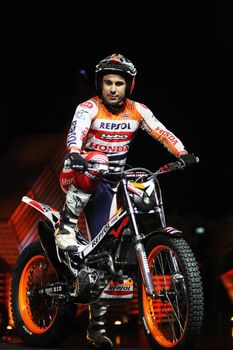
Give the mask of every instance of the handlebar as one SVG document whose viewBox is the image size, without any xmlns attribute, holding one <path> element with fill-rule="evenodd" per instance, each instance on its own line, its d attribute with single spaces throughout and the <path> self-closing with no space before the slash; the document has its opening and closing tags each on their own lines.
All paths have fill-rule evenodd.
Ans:
<svg viewBox="0 0 233 350">
<path fill-rule="evenodd" d="M 112 175 L 122 175 L 126 173 L 130 174 L 131 172 L 140 170 L 142 171 L 144 170 L 154 176 L 179 170 L 183 170 L 183 169 L 188 166 L 180 159 L 177 160 L 177 161 L 166 164 L 162 166 L 155 172 L 154 173 L 146 169 L 142 168 L 132 168 L 128 170 L 117 173 L 118 174 L 109 173 L 108 165 L 100 163 L 98 163 L 88 162 L 88 166 L 85 170 L 82 165 L 78 165 L 72 166 L 72 169 L 82 171 L 80 172 L 90 171 L 94 171 L 103 175 L 109 174 Z M 66 161 L 66 166 L 71 166 L 71 164 L 70 163 Z M 197 157 L 196 156 L 196 160 L 197 164 L 199 162 L 199 158 Z"/>
<path fill-rule="evenodd" d="M 177 160 L 177 161 L 169 163 L 159 168 L 160 169 L 153 174 L 158 175 L 163 173 L 166 173 L 179 170 L 183 170 L 183 169 L 188 166 L 181 160 Z M 196 162 L 199 163 L 199 159 L 200 158 L 196 157 Z"/>
<path fill-rule="evenodd" d="M 96 163 L 90 162 L 86 163 L 88 164 L 87 168 L 85 168 L 81 165 L 75 165 L 71 166 L 71 163 L 68 158 L 65 162 L 65 164 L 67 167 L 71 167 L 74 170 L 78 170 L 82 172 L 89 171 L 95 171 L 96 173 L 107 174 L 109 170 L 108 169 L 108 165 L 100 163 L 94 162 Z"/>
</svg>

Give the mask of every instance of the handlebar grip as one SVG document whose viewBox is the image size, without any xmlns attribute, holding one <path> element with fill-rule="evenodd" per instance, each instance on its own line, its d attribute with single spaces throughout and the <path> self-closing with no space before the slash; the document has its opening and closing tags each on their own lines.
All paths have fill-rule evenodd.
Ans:
<svg viewBox="0 0 233 350">
<path fill-rule="evenodd" d="M 84 170 L 84 166 L 80 165 L 72 165 L 71 168 L 75 170 Z"/>
<path fill-rule="evenodd" d="M 183 169 L 185 165 L 181 161 L 177 161 L 175 162 L 169 163 L 159 168 L 159 170 L 163 173 L 167 173 L 169 172 Z"/>
<path fill-rule="evenodd" d="M 64 163 L 65 165 L 65 166 L 69 167 L 74 170 L 84 170 L 84 166 L 82 165 L 77 165 L 79 164 L 75 165 L 71 165 L 71 160 L 68 158 L 67 158 Z"/>
<path fill-rule="evenodd" d="M 177 160 L 177 161 L 170 163 L 167 164 L 159 168 L 159 172 L 162 173 L 166 173 L 174 171 L 181 170 L 187 166 L 182 160 Z M 199 163 L 199 159 L 198 157 L 194 157 L 196 158 L 196 162 Z"/>
</svg>

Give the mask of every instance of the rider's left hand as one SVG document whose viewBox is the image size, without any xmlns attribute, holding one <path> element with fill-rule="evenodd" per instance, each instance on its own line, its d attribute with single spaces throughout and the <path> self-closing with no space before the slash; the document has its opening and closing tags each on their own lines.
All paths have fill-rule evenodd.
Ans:
<svg viewBox="0 0 233 350">
<path fill-rule="evenodd" d="M 187 166 L 198 163 L 198 158 L 193 154 L 183 154 L 185 155 L 182 155 L 178 158 L 185 164 L 183 165 Z"/>
</svg>

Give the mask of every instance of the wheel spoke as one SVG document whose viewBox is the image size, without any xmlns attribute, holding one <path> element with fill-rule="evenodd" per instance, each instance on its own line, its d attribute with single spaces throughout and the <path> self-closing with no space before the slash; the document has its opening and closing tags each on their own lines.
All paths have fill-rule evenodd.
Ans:
<svg viewBox="0 0 233 350">
<path fill-rule="evenodd" d="M 21 313 L 24 321 L 28 328 L 32 331 L 37 333 L 41 333 L 47 330 L 52 324 L 57 312 L 58 307 L 57 303 L 53 298 L 49 296 L 44 294 L 40 295 L 37 291 L 38 291 L 46 287 L 49 283 L 57 281 L 57 276 L 55 271 L 45 256 L 36 256 L 31 259 L 28 263 L 24 270 L 21 278 L 19 291 L 20 295 L 20 303 Z"/>
<path fill-rule="evenodd" d="M 161 247 L 152 254 L 151 255 L 149 261 L 149 265 L 158 299 L 148 302 L 147 305 L 150 316 L 150 324 L 155 330 L 164 343 L 177 343 L 184 332 L 187 315 L 185 288 L 182 288 L 183 282 L 183 277 L 180 271 L 179 262 L 174 253 L 166 247 Z"/>
</svg>

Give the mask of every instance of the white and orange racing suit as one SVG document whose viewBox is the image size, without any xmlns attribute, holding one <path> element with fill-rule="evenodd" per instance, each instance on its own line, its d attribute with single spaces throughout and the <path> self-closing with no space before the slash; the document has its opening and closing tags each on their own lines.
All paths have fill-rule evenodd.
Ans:
<svg viewBox="0 0 233 350">
<path fill-rule="evenodd" d="M 68 134 L 67 143 L 68 149 L 79 152 L 86 151 L 99 151 L 104 153 L 109 157 L 110 172 L 117 172 L 123 170 L 125 164 L 130 144 L 138 128 L 145 130 L 150 135 L 159 141 L 177 158 L 181 155 L 187 153 L 181 141 L 171 132 L 153 115 L 152 111 L 142 104 L 128 99 L 125 100 L 125 105 L 122 111 L 118 115 L 110 113 L 98 97 L 95 97 L 85 102 L 79 104 L 74 115 L 70 130 Z"/>
<path fill-rule="evenodd" d="M 162 143 L 167 149 L 172 154 L 177 158 L 181 155 L 188 153 L 181 141 L 158 120 L 149 108 L 142 104 L 128 99 L 125 100 L 123 109 L 117 114 L 113 114 L 108 110 L 99 97 L 94 97 L 84 102 L 79 104 L 75 112 L 67 138 L 67 147 L 69 152 L 78 152 L 84 154 L 85 158 L 87 153 L 96 154 L 97 151 L 107 156 L 109 163 L 109 173 L 117 173 L 123 170 L 125 166 L 130 145 L 135 135 L 136 131 L 140 128 L 144 130 L 155 139 Z M 98 181 L 94 181 L 89 177 L 71 170 L 62 170 L 60 180 L 62 189 L 66 192 L 71 184 L 85 191 L 94 193 L 97 187 Z M 108 218 L 109 212 L 106 215 L 106 199 L 104 199 L 104 207 L 101 215 L 104 216 L 100 222 L 97 229 L 92 229 L 96 232 L 92 236 L 96 235 L 103 222 Z M 111 201 L 111 195 L 109 201 L 109 206 Z"/>
</svg>

